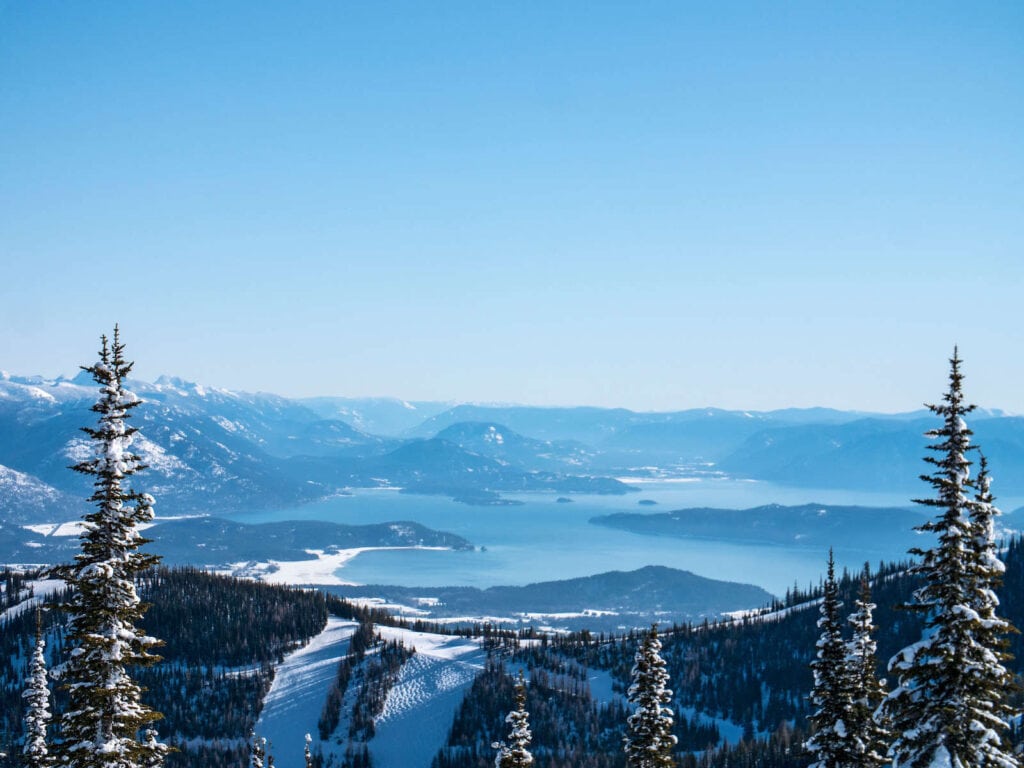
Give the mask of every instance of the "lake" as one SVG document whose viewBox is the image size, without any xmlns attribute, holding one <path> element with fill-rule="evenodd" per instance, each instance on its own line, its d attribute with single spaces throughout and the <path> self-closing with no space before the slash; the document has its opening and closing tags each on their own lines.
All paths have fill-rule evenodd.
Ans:
<svg viewBox="0 0 1024 768">
<path fill-rule="evenodd" d="M 591 517 L 616 511 L 654 513 L 689 507 L 705 506 L 740 509 L 771 503 L 790 505 L 809 503 L 874 506 L 912 506 L 905 495 L 863 492 L 790 488 L 766 483 L 725 479 L 703 479 L 694 481 L 642 483 L 640 492 L 620 496 L 572 495 L 573 503 L 556 503 L 557 493 L 506 494 L 507 498 L 524 502 L 521 506 L 470 506 L 441 497 L 400 494 L 393 490 L 358 490 L 351 496 L 333 498 L 296 508 L 235 515 L 232 519 L 252 523 L 286 520 L 327 520 L 338 523 L 359 524 L 406 520 L 463 536 L 479 549 L 465 552 L 416 550 L 363 552 L 337 572 L 339 578 L 356 583 L 413 586 L 475 586 L 516 585 L 586 576 L 613 570 L 631 570 L 648 565 L 661 565 L 686 570 L 710 578 L 756 584 L 779 596 L 796 582 L 802 587 L 819 582 L 828 552 L 814 547 L 786 546 L 731 541 L 644 536 L 588 523 Z M 845 548 L 842 542 L 834 542 L 837 565 L 858 571 L 865 561 L 903 559 L 906 550 L 880 530 L 877 547 L 870 550 Z M 657 505 L 638 505 L 640 499 L 655 501 Z M 1014 509 L 1022 500 L 1010 501 L 1005 508 Z M 723 536 L 742 537 L 743 532 L 725 532 Z"/>
</svg>

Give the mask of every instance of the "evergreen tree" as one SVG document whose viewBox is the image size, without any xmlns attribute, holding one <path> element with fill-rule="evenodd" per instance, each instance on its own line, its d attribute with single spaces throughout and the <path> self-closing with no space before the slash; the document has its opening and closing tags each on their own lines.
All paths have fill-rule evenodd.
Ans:
<svg viewBox="0 0 1024 768">
<path fill-rule="evenodd" d="M 266 749 L 267 741 L 265 737 L 260 737 L 253 731 L 250 736 L 250 768 L 269 768 L 269 764 L 266 758 L 267 753 Z"/>
<path fill-rule="evenodd" d="M 848 740 L 852 706 L 846 644 L 843 640 L 838 610 L 842 605 L 838 597 L 838 586 L 835 576 L 833 552 L 830 548 L 827 573 L 818 626 L 821 631 L 817 644 L 816 658 L 811 664 L 814 676 L 811 703 L 816 709 L 810 717 L 814 732 L 806 748 L 816 756 L 811 768 L 850 768 L 857 765 Z"/>
<path fill-rule="evenodd" d="M 872 601 L 869 579 L 869 566 L 865 564 L 861 579 L 859 595 L 855 603 L 855 612 L 848 618 L 853 627 L 852 639 L 847 643 L 846 662 L 851 703 L 847 733 L 847 741 L 854 760 L 853 764 L 862 768 L 879 768 L 885 764 L 890 736 L 884 722 L 875 721 L 873 714 L 886 696 L 884 681 L 880 681 L 877 676 L 876 644 L 873 635 L 877 628 L 873 624 L 873 612 L 876 607 Z"/>
<path fill-rule="evenodd" d="M 677 740 L 673 733 L 673 712 L 669 706 L 673 692 L 666 687 L 669 680 L 665 662 L 660 655 L 661 647 L 656 625 L 652 625 L 636 653 L 632 670 L 632 682 L 628 692 L 628 701 L 635 705 L 634 712 L 627 719 L 627 731 L 624 741 L 628 768 L 671 768 L 674 764 L 672 752 Z"/>
<path fill-rule="evenodd" d="M 971 508 L 972 537 L 969 560 L 974 576 L 971 606 L 978 614 L 981 622 L 976 635 L 980 643 L 995 652 L 1000 664 L 991 666 L 989 671 L 994 671 L 997 679 L 992 683 L 1002 691 L 1009 680 L 1005 670 L 996 671 L 1003 661 L 1010 658 L 1005 651 L 1007 645 L 1006 634 L 1016 631 L 1009 622 L 997 617 L 999 601 L 994 591 L 1001 586 L 1005 567 L 999 556 L 995 539 L 994 518 L 1002 513 L 994 506 L 994 497 L 991 492 L 991 480 L 986 457 L 979 452 L 979 473 L 976 483 L 976 493 Z M 1004 704 L 996 708 L 1006 717 L 1012 713 Z"/>
<path fill-rule="evenodd" d="M 515 708 L 506 715 L 506 722 L 510 727 L 508 738 L 508 742 L 496 742 L 491 746 L 499 751 L 495 759 L 495 768 L 527 768 L 533 764 L 533 757 L 528 748 L 532 738 L 528 720 L 529 716 L 526 707 L 527 694 L 525 680 L 520 670 L 515 687 Z"/>
<path fill-rule="evenodd" d="M 994 591 L 1002 585 L 1005 567 L 999 556 L 994 529 L 994 518 L 1002 513 L 995 507 L 986 457 L 979 452 L 979 474 L 975 482 L 976 492 L 970 510 L 972 537 L 970 542 L 968 564 L 973 576 L 968 585 L 969 605 L 977 617 L 970 666 L 979 709 L 979 721 L 985 723 L 990 730 L 977 745 L 981 759 L 978 765 L 983 767 L 1017 765 L 1021 761 L 1007 749 L 1008 723 L 1018 713 L 1007 703 L 1007 695 L 1013 686 L 1013 676 L 1003 663 L 1009 659 L 1007 634 L 1017 631 L 1010 622 L 998 616 L 999 600 Z M 1015 762 L 1007 763 L 1008 756 Z"/>
<path fill-rule="evenodd" d="M 24 718 L 25 726 L 25 738 L 23 750 L 23 760 L 26 768 L 49 768 L 54 762 L 47 743 L 47 731 L 51 718 L 49 706 L 50 694 L 48 685 L 45 655 L 45 641 L 42 630 L 41 615 L 37 609 L 35 642 L 29 669 L 26 689 L 23 694 L 25 700 L 26 710 Z"/>
<path fill-rule="evenodd" d="M 124 359 L 124 350 L 116 325 L 112 343 L 103 335 L 99 362 L 85 368 L 100 386 L 100 397 L 91 409 L 99 415 L 96 428 L 82 428 L 93 444 L 93 456 L 75 465 L 73 469 L 94 478 L 91 501 L 97 509 L 85 516 L 80 553 L 59 571 L 73 591 L 72 601 L 63 606 L 69 615 L 70 657 L 61 670 L 70 701 L 61 721 L 62 742 L 58 763 L 69 768 L 130 768 L 159 765 L 168 747 L 154 740 L 138 741 L 139 730 L 161 716 L 141 702 L 141 689 L 128 674 L 128 667 L 149 665 L 159 659 L 149 651 L 159 642 L 136 627 L 145 609 L 136 592 L 135 576 L 155 564 L 159 558 L 137 551 L 147 540 L 141 537 L 137 525 L 151 521 L 153 498 L 131 488 L 126 480 L 144 467 L 130 449 L 136 429 L 127 425 L 131 410 L 142 402 L 123 385 L 133 365 Z"/>
<path fill-rule="evenodd" d="M 141 768 L 162 768 L 166 752 L 171 750 L 161 748 L 156 730 L 150 728 L 146 728 L 144 734 L 144 744 L 146 748 L 145 755 Z"/>
<path fill-rule="evenodd" d="M 943 425 L 926 435 L 940 441 L 928 446 L 937 455 L 924 458 L 934 471 L 921 477 L 934 489 L 935 496 L 917 502 L 937 510 L 937 517 L 917 529 L 936 535 L 936 544 L 929 549 L 910 551 L 922 559 L 912 570 L 924 579 L 907 608 L 924 616 L 925 628 L 921 640 L 903 649 L 890 661 L 889 670 L 897 675 L 898 686 L 889 694 L 878 712 L 891 720 L 895 738 L 889 753 L 894 768 L 923 768 L 946 765 L 955 768 L 1017 768 L 1018 760 L 1006 747 L 1000 734 L 1006 729 L 1008 674 L 1000 661 L 1005 658 L 999 638 L 1010 626 L 995 616 L 996 603 L 992 589 L 1002 569 L 992 543 L 991 518 L 994 513 L 986 470 L 979 483 L 970 481 L 970 432 L 963 417 L 975 407 L 964 403 L 959 357 L 955 349 L 944 403 L 927 407 L 943 419 Z"/>
</svg>

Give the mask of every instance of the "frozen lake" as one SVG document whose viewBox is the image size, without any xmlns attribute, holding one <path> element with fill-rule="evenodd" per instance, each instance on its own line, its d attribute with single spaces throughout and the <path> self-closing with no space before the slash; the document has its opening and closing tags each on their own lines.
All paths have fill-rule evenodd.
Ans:
<svg viewBox="0 0 1024 768">
<path fill-rule="evenodd" d="M 828 552 L 814 548 L 718 540 L 644 536 L 588 523 L 592 516 L 618 511 L 654 513 L 687 507 L 708 506 L 739 509 L 771 503 L 790 505 L 809 503 L 875 506 L 912 506 L 905 496 L 881 493 L 798 489 L 748 481 L 706 479 L 697 481 L 643 483 L 641 492 L 620 496 L 575 495 L 573 503 L 557 503 L 558 493 L 532 493 L 507 496 L 525 503 L 520 506 L 470 506 L 439 497 L 400 494 L 393 490 L 360 490 L 351 496 L 334 498 L 298 508 L 239 515 L 234 519 L 252 523 L 294 519 L 312 519 L 354 524 L 409 520 L 461 535 L 479 548 L 468 552 L 403 550 L 364 552 L 337 571 L 339 578 L 356 583 L 413 586 L 475 586 L 514 585 L 591 575 L 612 570 L 631 570 L 647 565 L 661 565 L 687 570 L 706 577 L 756 584 L 780 596 L 797 581 L 801 586 L 818 582 Z M 876 549 L 847 549 L 840 540 L 834 543 L 838 566 L 859 569 L 864 562 L 904 558 L 906 549 L 880 530 Z M 723 531 L 723 538 L 743 538 L 743 532 Z M 654 506 L 637 505 L 640 498 L 656 502 Z M 1021 500 L 1006 500 L 1009 510 Z"/>
</svg>

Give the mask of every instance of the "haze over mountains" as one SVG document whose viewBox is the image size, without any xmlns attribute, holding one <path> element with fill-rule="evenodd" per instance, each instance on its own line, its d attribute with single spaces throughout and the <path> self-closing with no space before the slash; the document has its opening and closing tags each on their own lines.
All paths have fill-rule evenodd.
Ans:
<svg viewBox="0 0 1024 768">
<path fill-rule="evenodd" d="M 409 492 L 441 494 L 473 503 L 501 503 L 500 494 L 539 490 L 573 493 L 629 493 L 629 478 L 698 476 L 712 473 L 807 488 L 872 489 L 918 493 L 926 431 L 935 423 L 920 412 L 884 416 L 819 408 L 756 412 L 696 409 L 670 413 L 639 413 L 621 409 L 411 403 L 390 399 L 317 398 L 304 401 L 207 387 L 163 376 L 154 383 L 132 381 L 132 387 L 146 402 L 134 422 L 142 431 L 135 447 L 149 466 L 146 485 L 158 500 L 160 514 L 225 513 L 241 509 L 288 508 L 354 488 L 395 486 Z M 67 469 L 87 448 L 79 427 L 91 423 L 96 387 L 84 378 L 48 380 L 4 374 L 0 382 L 0 513 L 5 522 L 20 524 L 78 518 L 88 490 L 85 480 Z M 991 463 L 999 495 L 1024 493 L 1024 418 L 979 409 L 970 424 Z"/>
</svg>

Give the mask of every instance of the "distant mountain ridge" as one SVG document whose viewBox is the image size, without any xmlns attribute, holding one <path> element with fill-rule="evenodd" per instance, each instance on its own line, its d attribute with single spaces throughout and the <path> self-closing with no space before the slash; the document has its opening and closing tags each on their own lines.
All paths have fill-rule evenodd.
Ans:
<svg viewBox="0 0 1024 768">
<path fill-rule="evenodd" d="M 151 383 L 132 380 L 127 386 L 144 400 L 132 423 L 141 429 L 133 447 L 148 467 L 143 486 L 157 498 L 158 513 L 166 515 L 293 507 L 355 487 L 400 487 L 412 492 L 448 495 L 460 499 L 489 501 L 501 491 L 556 490 L 560 492 L 623 493 L 629 488 L 608 476 L 594 476 L 582 466 L 553 455 L 530 457 L 522 452 L 516 462 L 505 462 L 443 439 L 417 440 L 371 435 L 338 418 L 326 418 L 300 403 L 274 395 L 241 393 L 199 385 L 168 376 Z M 10 470 L 0 484 L 0 521 L 51 522 L 79 517 L 82 507 L 75 500 L 89 497 L 88 480 L 68 470 L 68 466 L 86 457 L 89 447 L 80 427 L 92 424 L 97 389 L 84 373 L 72 379 L 47 380 L 6 375 L 0 381 L 0 465 Z M 543 444 L 520 440 L 523 449 L 547 450 Z"/>
<path fill-rule="evenodd" d="M 314 398 L 298 401 L 271 394 L 235 392 L 164 376 L 151 383 L 133 381 L 128 384 L 146 403 L 135 414 L 142 434 L 134 447 L 148 466 L 144 487 L 156 497 L 160 515 L 291 508 L 352 488 L 386 486 L 416 493 L 440 494 L 475 503 L 501 503 L 500 493 L 546 490 L 562 493 L 625 493 L 631 488 L 615 478 L 699 475 L 706 472 L 808 488 L 873 489 L 916 494 L 927 442 L 922 433 L 936 425 L 926 412 L 886 415 L 813 408 L 757 412 L 706 408 L 667 413 L 640 413 L 622 409 L 409 402 L 386 398 Z M 0 463 L 8 472 L 0 481 L 0 521 L 47 522 L 77 517 L 89 489 L 86 479 L 67 470 L 88 448 L 79 428 L 92 423 L 96 387 L 84 372 L 72 378 L 0 376 Z M 970 423 L 989 458 L 998 495 L 1024 494 L 1024 418 L 978 410 Z M 369 426 L 388 430 L 374 435 Z"/>
<path fill-rule="evenodd" d="M 330 587 L 329 591 L 344 597 L 358 599 L 376 598 L 408 606 L 419 606 L 418 613 L 430 618 L 475 617 L 503 617 L 524 626 L 551 623 L 560 628 L 602 630 L 648 626 L 653 622 L 669 623 L 714 618 L 732 611 L 761 608 L 772 600 L 771 594 L 757 586 L 702 577 L 687 571 L 660 566 L 647 566 L 633 571 L 613 571 L 580 578 L 535 583 L 522 586 L 500 586 L 483 589 L 468 587 L 414 588 L 378 585 Z"/>
</svg>

